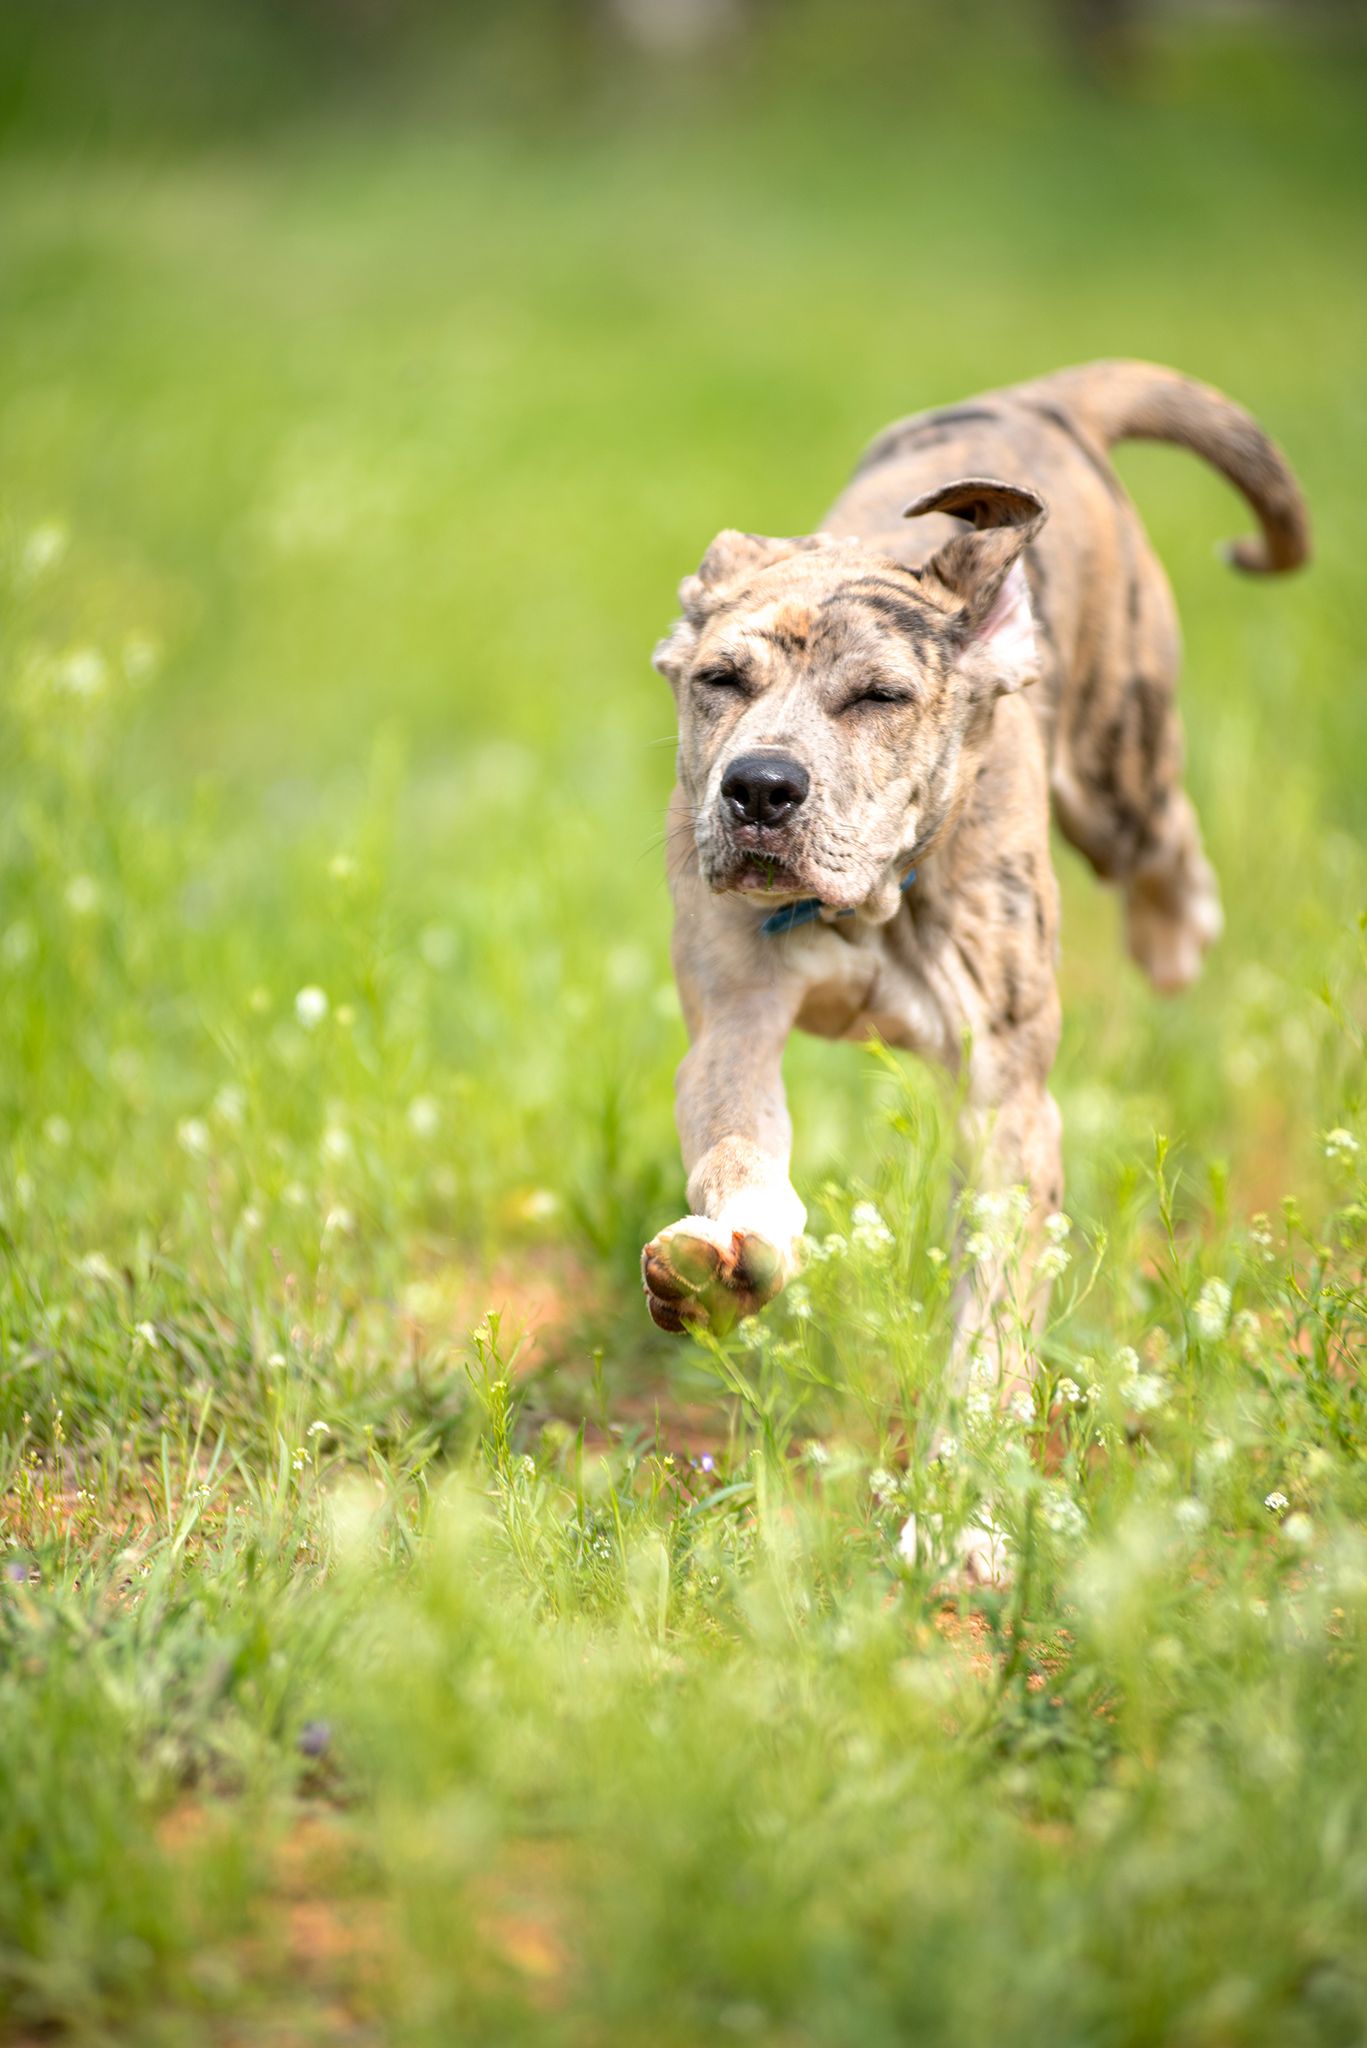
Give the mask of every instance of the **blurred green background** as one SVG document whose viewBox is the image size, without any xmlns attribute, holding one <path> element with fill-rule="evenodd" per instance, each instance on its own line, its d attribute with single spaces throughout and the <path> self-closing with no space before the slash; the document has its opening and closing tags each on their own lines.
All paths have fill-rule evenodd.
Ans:
<svg viewBox="0 0 1367 2048">
<path fill-rule="evenodd" d="M 1175 581 L 1187 629 L 1191 777 L 1230 896 L 1230 935 L 1196 997 L 1164 1009 L 1116 957 L 1113 905 L 1069 868 L 1065 962 L 1071 1183 L 1086 1207 L 1103 1201 L 1092 1145 L 1166 1126 L 1231 1157 L 1262 1207 L 1296 1147 L 1314 1053 L 1287 993 L 1320 979 L 1361 896 L 1367 701 L 1352 590 L 1363 545 L 1362 24 L 1339 10 L 715 7 L 638 7 L 12 6 L 0 30 L 4 128 L 0 460 L 13 590 L 5 767 L 6 915 L 36 935 L 21 981 L 40 1010 L 0 1073 L 0 1112 L 10 1138 L 53 1115 L 97 1136 L 101 1203 L 143 1217 L 163 1204 L 155 1144 L 208 1101 L 265 1029 L 245 1000 L 317 982 L 340 1004 L 380 979 L 401 989 L 413 1031 L 408 1080 L 446 1096 L 462 1133 L 425 1215 L 459 1238 L 486 1234 L 496 1196 L 528 1186 L 619 1207 L 613 1255 L 678 1199 L 667 1086 L 680 1035 L 669 1010 L 659 821 L 670 778 L 670 700 L 647 662 L 682 575 L 721 524 L 785 532 L 815 525 L 865 439 L 892 415 L 1102 353 L 1168 360 L 1237 394 L 1289 448 L 1317 517 L 1318 564 L 1287 586 L 1242 584 L 1215 565 L 1211 544 L 1245 515 L 1189 457 L 1147 450 L 1121 458 Z M 857 1152 L 866 1080 L 854 1055 L 796 1054 L 803 1159 L 810 1172 Z M 23 823 L 59 722 L 84 724 L 85 776 L 46 855 Z M 70 954 L 66 882 L 113 859 L 120 873 Z M 37 673 L 93 646 L 112 680 L 87 698 Z M 119 666 L 129 636 L 156 649 L 154 679 L 126 688 Z M 60 535 L 61 564 L 23 574 L 33 533 Z"/>
<path fill-rule="evenodd" d="M 672 0 L 445 8 L 380 0 L 7 0 L 0 32 L 0 2025 L 139 2042 L 704 2039 L 1243 2044 L 1361 2041 L 1364 1987 L 1362 1284 L 1367 750 L 1364 19 L 1349 6 L 791 4 Z M 959 1459 L 918 1457 L 943 1396 L 948 1179 L 938 1084 L 847 1046 L 792 1048 L 798 1181 L 832 1250 L 786 1303 L 715 1356 L 654 1333 L 639 1298 L 638 1247 L 683 1205 L 670 1094 L 684 1035 L 669 975 L 661 825 L 673 762 L 671 700 L 648 655 L 714 531 L 814 527 L 867 439 L 894 415 L 1110 353 L 1166 360 L 1240 398 L 1290 452 L 1315 518 L 1316 562 L 1287 582 L 1236 579 L 1213 551 L 1248 515 L 1190 456 L 1146 448 L 1119 457 L 1175 584 L 1186 633 L 1190 780 L 1225 887 L 1230 928 L 1198 990 L 1165 1005 L 1121 956 L 1115 903 L 1065 850 L 1063 1102 L 1074 1278 L 1107 1238 L 1094 1292 L 1063 1285 L 1032 1422 L 963 1418 Z M 954 1529 L 987 1496 L 1021 1548 L 1015 1591 L 949 1610 L 905 1520 Z M 1156 1132 L 1172 1139 L 1173 1207 L 1151 1179 Z"/>
</svg>

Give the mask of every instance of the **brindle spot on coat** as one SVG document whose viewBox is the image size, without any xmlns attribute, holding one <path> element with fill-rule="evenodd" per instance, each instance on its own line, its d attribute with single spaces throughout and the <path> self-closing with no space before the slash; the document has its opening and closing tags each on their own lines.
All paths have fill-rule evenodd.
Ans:
<svg viewBox="0 0 1367 2048">
<path fill-rule="evenodd" d="M 994 1029 L 1015 1028 L 1021 1020 L 1021 990 L 1014 961 L 1008 957 L 1002 960 L 1002 972 L 1004 988 L 1004 998 L 1001 1010 L 994 1022 Z"/>
<path fill-rule="evenodd" d="M 857 602 L 865 609 L 874 612 L 885 618 L 912 641 L 918 650 L 932 632 L 922 612 L 905 598 L 880 591 L 869 590 L 858 593 Z"/>
<path fill-rule="evenodd" d="M 782 609 L 760 631 L 760 635 L 782 653 L 791 654 L 805 653 L 809 649 L 813 624 L 811 612 L 800 606 L 787 606 Z"/>
<path fill-rule="evenodd" d="M 912 448 L 919 454 L 925 449 L 953 438 L 955 430 L 965 425 L 981 422 L 1000 423 L 1001 415 L 991 408 L 975 404 L 937 410 L 894 425 L 875 439 L 861 459 L 855 471 L 857 477 L 864 475 L 888 459 Z"/>
<path fill-rule="evenodd" d="M 1003 859 L 997 863 L 996 877 L 1001 899 L 1003 916 L 1007 923 L 1019 926 L 1034 918 L 1037 923 L 1042 923 L 1042 914 L 1037 890 L 1011 859 Z"/>
<path fill-rule="evenodd" d="M 1038 402 L 1027 402 L 1028 409 L 1046 421 L 1067 437 L 1088 463 L 1113 498 L 1124 502 L 1125 494 L 1117 476 L 1107 461 L 1079 430 L 1063 411 L 1051 405 Z"/>
</svg>

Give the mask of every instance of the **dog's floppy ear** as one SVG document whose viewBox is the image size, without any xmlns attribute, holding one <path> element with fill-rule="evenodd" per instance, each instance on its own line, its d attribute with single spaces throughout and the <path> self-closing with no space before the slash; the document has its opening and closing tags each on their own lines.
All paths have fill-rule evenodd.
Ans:
<svg viewBox="0 0 1367 2048">
<path fill-rule="evenodd" d="M 685 578 L 678 589 L 683 616 L 653 652 L 653 666 L 676 685 L 693 651 L 700 630 L 713 610 L 734 590 L 742 587 L 760 571 L 795 554 L 834 545 L 832 536 L 825 534 L 791 537 L 773 537 L 727 529 L 719 533 L 709 547 L 696 574 Z"/>
<path fill-rule="evenodd" d="M 1037 678 L 1039 665 L 1028 589 L 1020 556 L 1048 517 L 1045 502 L 1031 489 L 988 478 L 968 478 L 940 487 L 908 504 L 903 516 L 913 518 L 941 512 L 969 522 L 973 531 L 954 536 L 933 553 L 923 571 L 923 591 L 933 600 L 939 593 L 954 617 L 954 629 L 976 669 L 990 679 L 997 692 L 1015 690 Z"/>
</svg>

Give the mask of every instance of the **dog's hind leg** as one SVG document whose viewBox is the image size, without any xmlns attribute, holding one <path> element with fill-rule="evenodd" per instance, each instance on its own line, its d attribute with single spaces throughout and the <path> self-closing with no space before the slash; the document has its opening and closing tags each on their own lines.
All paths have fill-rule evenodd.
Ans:
<svg viewBox="0 0 1367 2048">
<path fill-rule="evenodd" d="M 1134 520 L 1125 535 L 1128 560 L 1116 607 L 1104 618 L 1091 620 L 1091 650 L 1060 701 L 1053 753 L 1052 792 L 1059 827 L 1103 879 L 1117 883 L 1124 893 L 1128 950 L 1158 990 L 1174 993 L 1196 978 L 1204 956 L 1224 928 L 1218 882 L 1204 851 L 1196 812 L 1182 784 L 1183 740 L 1175 699 L 1180 647 L 1175 610 L 1163 571 Z"/>
</svg>

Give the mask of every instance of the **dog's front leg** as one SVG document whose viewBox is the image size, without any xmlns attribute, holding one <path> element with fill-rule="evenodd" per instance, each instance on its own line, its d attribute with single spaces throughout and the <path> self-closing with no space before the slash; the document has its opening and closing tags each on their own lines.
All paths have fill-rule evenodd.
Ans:
<svg viewBox="0 0 1367 2048">
<path fill-rule="evenodd" d="M 779 1291 L 796 1269 L 806 1213 L 789 1180 L 791 1132 L 780 1063 L 796 1009 L 772 990 L 703 1010 L 677 1081 L 677 1112 L 691 1214 L 659 1233 L 643 1251 L 642 1271 L 650 1314 L 661 1328 L 676 1332 L 690 1325 L 725 1329 L 739 1316 L 752 1314 Z"/>
<path fill-rule="evenodd" d="M 977 1186 L 961 1244 L 968 1263 L 958 1304 L 954 1376 L 961 1387 L 971 1377 L 987 1378 L 1007 1398 L 1027 1392 L 1035 1367 L 1034 1339 L 1043 1326 L 1048 1307 L 1049 1279 L 1041 1264 L 1050 1216 L 1059 1210 L 1062 1197 L 1061 1119 L 1047 1084 L 1048 1066 L 1035 1039 L 1056 1037 L 1055 1028 L 1023 1032 L 1024 1043 L 976 1055 L 963 1120 L 964 1134 L 977 1160 Z"/>
</svg>

